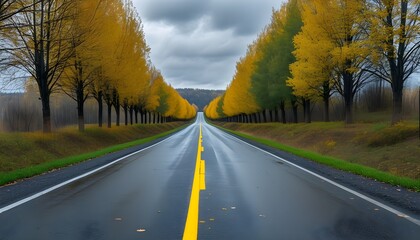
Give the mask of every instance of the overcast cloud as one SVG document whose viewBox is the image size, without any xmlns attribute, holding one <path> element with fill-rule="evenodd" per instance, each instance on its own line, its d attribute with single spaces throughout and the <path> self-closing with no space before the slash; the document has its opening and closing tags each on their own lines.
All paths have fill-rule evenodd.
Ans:
<svg viewBox="0 0 420 240">
<path fill-rule="evenodd" d="M 166 81 L 176 88 L 199 88 L 224 89 L 231 80 L 235 70 L 236 61 L 246 53 L 247 45 L 257 38 L 258 33 L 270 22 L 272 8 L 279 8 L 284 0 L 132 0 L 139 14 L 142 19 L 147 42 L 151 49 L 151 58 L 153 63 L 162 73 Z"/>
</svg>

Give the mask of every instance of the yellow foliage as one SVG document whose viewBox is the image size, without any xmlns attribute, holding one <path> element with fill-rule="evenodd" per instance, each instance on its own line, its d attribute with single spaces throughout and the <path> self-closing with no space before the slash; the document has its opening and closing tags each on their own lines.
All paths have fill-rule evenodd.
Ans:
<svg viewBox="0 0 420 240">
<path fill-rule="evenodd" d="M 288 85 L 292 87 L 295 95 L 311 99 L 318 98 L 322 93 L 324 84 L 332 85 L 338 73 L 342 72 L 357 73 L 361 62 L 365 60 L 371 53 L 366 40 L 354 38 L 362 31 L 359 25 L 364 21 L 366 6 L 363 1 L 353 0 L 344 1 L 342 0 L 326 1 L 320 0 L 301 0 L 301 6 L 302 20 L 304 24 L 300 33 L 294 39 L 295 49 L 294 54 L 297 61 L 289 66 L 292 74 L 292 78 L 288 80 Z"/>
<path fill-rule="evenodd" d="M 245 57 L 240 59 L 236 66 L 236 72 L 229 86 L 226 91 L 224 101 L 223 109 L 224 113 L 228 116 L 233 116 L 244 113 L 245 114 L 250 114 L 259 111 L 259 107 L 256 102 L 254 95 L 250 92 L 251 86 L 251 77 L 254 71 L 255 67 L 255 63 L 258 58 L 257 50 L 256 52 L 257 43 L 255 43 L 248 47 L 248 51 Z"/>
<path fill-rule="evenodd" d="M 219 114 L 217 112 L 217 107 L 219 103 L 220 99 L 221 101 L 222 96 L 219 96 L 212 100 L 207 106 L 205 110 L 205 114 L 208 118 L 212 119 L 216 119 L 220 118 Z"/>
</svg>

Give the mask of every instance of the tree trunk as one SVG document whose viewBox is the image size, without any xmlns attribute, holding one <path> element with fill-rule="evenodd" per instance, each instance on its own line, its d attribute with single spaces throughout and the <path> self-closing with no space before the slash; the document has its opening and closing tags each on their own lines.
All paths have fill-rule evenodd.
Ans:
<svg viewBox="0 0 420 240">
<path fill-rule="evenodd" d="M 329 122 L 330 121 L 329 112 L 329 97 L 327 98 L 324 97 L 323 102 L 324 100 L 324 120 L 325 122 Z"/>
<path fill-rule="evenodd" d="M 306 116 L 305 121 L 307 123 L 311 123 L 311 104 L 309 99 L 308 99 L 304 101 L 306 102 L 305 103 L 306 107 L 305 106 L 306 111 L 305 116 Z"/>
<path fill-rule="evenodd" d="M 284 125 L 285 124 L 287 123 L 286 119 L 285 106 L 284 101 L 281 101 L 280 106 L 281 113 L 282 117 L 282 121 Z"/>
<path fill-rule="evenodd" d="M 123 107 L 125 119 L 124 123 L 126 127 L 128 124 L 128 106 L 125 102 L 123 105 Z"/>
<path fill-rule="evenodd" d="M 282 118 L 281 114 L 282 114 L 280 106 L 278 106 L 277 109 L 277 116 L 278 122 L 282 122 Z"/>
<path fill-rule="evenodd" d="M 130 125 L 133 125 L 133 115 L 134 109 L 132 105 L 130 105 L 129 108 L 129 113 Z"/>
<path fill-rule="evenodd" d="M 78 129 L 81 133 L 82 132 L 85 130 L 84 119 L 84 98 L 83 87 L 83 83 L 79 81 L 78 84 L 76 91 L 77 106 L 78 116 Z"/>
<path fill-rule="evenodd" d="M 135 124 L 138 124 L 139 123 L 138 118 L 138 112 L 139 114 L 138 108 L 136 105 L 134 108 Z"/>
<path fill-rule="evenodd" d="M 51 131 L 51 116 L 49 98 L 49 94 L 45 94 L 44 97 L 41 97 L 42 105 L 43 126 L 43 132 L 46 133 L 50 133 Z"/>
<path fill-rule="evenodd" d="M 104 92 L 100 91 L 99 90 L 97 98 L 98 106 L 98 123 L 99 127 L 102 127 L 103 123 L 103 93 Z"/>
<path fill-rule="evenodd" d="M 270 110 L 268 108 L 267 110 L 266 108 L 265 113 L 266 122 L 271 122 Z"/>
<path fill-rule="evenodd" d="M 391 122 L 392 126 L 402 120 L 402 102 L 404 82 L 405 74 L 406 73 L 405 69 L 410 65 L 408 61 L 414 61 L 405 57 L 408 50 L 406 44 L 407 44 L 406 39 L 409 34 L 405 31 L 407 31 L 407 26 L 408 1 L 400 1 L 400 21 L 399 25 L 400 29 L 398 36 L 400 41 L 397 40 L 398 46 L 397 50 L 394 47 L 394 38 L 389 38 L 387 42 L 388 48 L 389 49 L 386 55 L 389 65 L 390 74 L 391 78 L 391 85 L 393 96 L 393 109 Z M 387 25 L 391 34 L 393 34 L 391 29 L 393 28 L 393 13 L 392 9 L 388 9 L 388 14 L 386 18 Z M 392 8 L 392 5 L 388 6 Z"/>
<path fill-rule="evenodd" d="M 43 127 L 43 132 L 46 133 L 50 133 L 51 131 L 51 119 L 50 100 L 50 95 L 47 84 L 47 80 L 41 79 L 40 80 L 39 88 L 42 107 Z M 40 75 L 40 79 L 42 77 L 41 73 Z"/>
<path fill-rule="evenodd" d="M 114 107 L 116 114 L 116 126 L 120 126 L 120 100 L 118 94 L 116 90 L 114 90 L 113 93 L 113 99 Z"/>
<path fill-rule="evenodd" d="M 296 99 L 293 96 L 290 101 L 291 101 L 292 110 L 293 116 L 293 123 L 298 123 L 298 107 Z"/>
<path fill-rule="evenodd" d="M 400 87 L 393 87 L 392 91 L 393 93 L 393 105 L 392 120 L 391 124 L 393 125 L 401 121 L 402 121 L 402 104 L 403 94 L 403 90 L 402 86 Z"/>
<path fill-rule="evenodd" d="M 353 74 L 352 74 L 347 71 L 346 71 L 342 74 L 344 87 L 343 89 L 344 93 L 345 115 L 345 123 L 348 124 L 352 124 L 353 122 L 353 83 L 354 85 L 353 78 Z M 347 66 L 351 67 L 351 63 L 348 59 L 346 66 Z"/>
<path fill-rule="evenodd" d="M 120 107 L 118 103 L 118 105 L 116 104 L 115 103 L 114 107 L 116 114 L 116 126 L 120 126 Z"/>
<path fill-rule="evenodd" d="M 298 123 L 298 106 L 295 100 L 291 102 L 292 106 L 293 116 L 293 121 L 294 123 Z"/>
<path fill-rule="evenodd" d="M 109 102 L 105 103 L 107 104 L 107 127 L 110 128 L 111 128 L 112 124 L 112 117 L 111 119 L 112 113 L 112 103 Z"/>
<path fill-rule="evenodd" d="M 278 109 L 277 107 L 273 110 L 272 111 L 272 116 L 273 122 L 278 122 L 280 121 L 278 113 Z"/>
<path fill-rule="evenodd" d="M 330 121 L 329 106 L 330 93 L 331 91 L 330 83 L 329 81 L 325 81 L 323 84 L 323 89 L 322 96 L 324 104 L 324 120 L 325 122 L 329 122 Z"/>
<path fill-rule="evenodd" d="M 351 99 L 350 101 L 350 97 L 346 97 L 348 98 L 345 98 L 345 123 L 348 124 L 352 124 L 353 122 L 353 118 L 352 114 L 353 114 L 352 110 L 352 106 L 353 104 Z"/>
<path fill-rule="evenodd" d="M 264 113 L 266 111 L 262 110 L 260 113 L 260 122 L 262 123 L 266 123 L 267 121 L 266 117 Z"/>
</svg>

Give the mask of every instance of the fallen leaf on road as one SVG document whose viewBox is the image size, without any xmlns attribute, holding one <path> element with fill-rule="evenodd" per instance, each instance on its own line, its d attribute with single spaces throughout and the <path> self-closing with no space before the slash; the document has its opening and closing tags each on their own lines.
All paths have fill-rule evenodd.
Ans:
<svg viewBox="0 0 420 240">
<path fill-rule="evenodd" d="M 202 224 L 206 223 L 206 221 L 202 220 L 200 220 L 199 223 Z"/>
<path fill-rule="evenodd" d="M 140 232 L 145 232 L 147 230 L 143 229 L 139 228 L 141 229 L 138 229 L 135 231 Z"/>
<path fill-rule="evenodd" d="M 216 220 L 213 218 L 208 219 L 211 221 L 212 221 Z"/>
<path fill-rule="evenodd" d="M 222 208 L 223 211 L 227 211 L 227 208 Z"/>
</svg>

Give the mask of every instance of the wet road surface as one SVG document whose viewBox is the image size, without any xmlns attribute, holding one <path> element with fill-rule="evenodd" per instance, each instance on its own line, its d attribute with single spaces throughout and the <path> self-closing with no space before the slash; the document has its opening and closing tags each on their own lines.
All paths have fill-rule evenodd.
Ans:
<svg viewBox="0 0 420 240">
<path fill-rule="evenodd" d="M 200 113 L 195 123 L 164 141 L 152 147 L 131 156 L 107 168 L 57 189 L 14 208 L 0 213 L 0 239 L 182 239 L 189 205 L 197 153 L 200 124 L 201 122 L 204 150 L 201 155 L 205 163 L 205 173 L 206 189 L 200 191 L 199 208 L 198 239 L 417 239 L 420 235 L 420 226 L 329 183 L 251 146 L 232 136 L 204 122 Z"/>
</svg>

